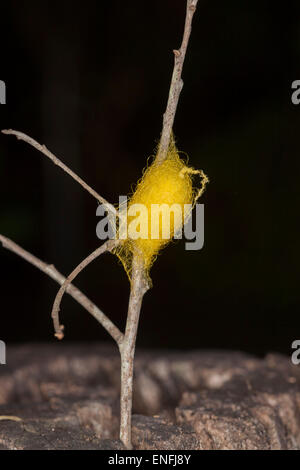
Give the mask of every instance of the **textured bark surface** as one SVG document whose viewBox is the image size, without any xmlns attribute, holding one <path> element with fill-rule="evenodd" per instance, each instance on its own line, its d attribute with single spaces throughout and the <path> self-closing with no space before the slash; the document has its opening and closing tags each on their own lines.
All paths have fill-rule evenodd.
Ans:
<svg viewBox="0 0 300 470">
<path fill-rule="evenodd" d="M 261 360 L 241 353 L 203 351 L 187 353 L 175 352 L 145 352 L 139 351 L 136 359 L 133 427 L 132 438 L 135 449 L 300 449 L 300 366 L 293 366 L 289 358 L 278 355 L 270 355 Z M 79 345 L 54 344 L 50 345 L 26 345 L 7 349 L 7 365 L 0 365 L 0 449 L 123 449 L 122 445 L 118 439 L 119 412 L 120 362 L 117 349 L 96 345 Z M 3 416 L 19 417 L 21 421 L 2 419 Z"/>
</svg>

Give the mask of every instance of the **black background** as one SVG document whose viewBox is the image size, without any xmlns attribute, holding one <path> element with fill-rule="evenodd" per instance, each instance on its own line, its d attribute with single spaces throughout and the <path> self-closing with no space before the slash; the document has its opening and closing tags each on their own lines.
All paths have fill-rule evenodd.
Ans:
<svg viewBox="0 0 300 470">
<path fill-rule="evenodd" d="M 205 203 L 205 247 L 198 252 L 185 251 L 183 241 L 165 249 L 152 269 L 153 288 L 144 299 L 137 346 L 156 348 L 211 348 L 240 349 L 261 354 L 274 349 L 289 354 L 292 341 L 300 337 L 299 292 L 299 186 L 300 164 L 299 146 L 300 108 L 291 103 L 291 82 L 300 78 L 300 24 L 298 0 L 275 4 L 265 0 L 242 0 L 215 1 L 199 0 L 183 74 L 184 83 L 174 127 L 178 147 L 189 155 L 191 166 L 205 170 L 211 181 L 201 202 Z M 0 107 L 0 127 L 21 130 L 43 143 L 110 202 L 117 203 L 119 195 L 125 195 L 140 176 L 148 156 L 152 154 L 159 138 L 173 64 L 172 49 L 180 47 L 185 13 L 185 0 L 121 1 L 52 2 L 15 0 L 1 4 L 1 41 L 0 78 L 7 84 L 7 104 Z M 44 260 L 53 264 L 66 275 L 100 243 L 95 234 L 97 202 L 58 168 L 35 150 L 12 137 L 0 135 L 0 189 L 1 193 L 0 232 Z M 50 312 L 58 286 L 46 276 L 10 252 L 0 249 L 1 303 L 0 338 L 7 342 L 54 341 Z M 129 287 L 125 272 L 114 256 L 106 255 L 87 268 L 77 279 L 77 285 L 123 329 L 125 321 Z M 105 331 L 72 299 L 66 296 L 62 305 L 62 321 L 66 326 L 66 341 L 110 340 Z"/>
</svg>

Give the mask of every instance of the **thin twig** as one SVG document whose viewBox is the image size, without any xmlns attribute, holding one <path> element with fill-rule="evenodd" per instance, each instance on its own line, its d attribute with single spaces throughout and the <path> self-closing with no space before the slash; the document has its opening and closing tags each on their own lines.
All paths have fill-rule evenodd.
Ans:
<svg viewBox="0 0 300 470">
<path fill-rule="evenodd" d="M 124 335 L 111 320 L 76 287 L 70 283 L 65 291 L 70 295 L 98 321 L 118 344 L 121 344 Z M 60 285 L 63 285 L 66 279 L 60 272 L 58 272 L 54 266 L 46 263 L 25 250 L 8 238 L 0 234 L 0 241 L 5 249 L 9 250 L 21 257 L 34 266 L 49 276 Z"/>
<path fill-rule="evenodd" d="M 52 310 L 52 317 L 54 325 L 55 331 L 55 335 L 58 339 L 62 339 L 64 336 L 63 331 L 64 327 L 60 324 L 59 320 L 59 316 L 60 304 L 63 296 L 69 287 L 71 283 L 84 268 L 94 260 L 104 253 L 113 249 L 119 242 L 118 240 L 109 240 L 104 243 L 94 251 L 79 264 L 65 280 L 58 292 L 55 299 Z M 119 341 L 116 342 L 120 345 Z"/>
<path fill-rule="evenodd" d="M 198 0 L 187 0 L 186 15 L 184 32 L 181 46 L 179 50 L 174 50 L 174 67 L 169 91 L 169 95 L 166 110 L 163 117 L 163 127 L 160 140 L 158 152 L 155 160 L 160 163 L 166 158 L 175 116 L 179 98 L 183 85 L 183 81 L 181 77 L 184 61 L 192 27 L 192 20 L 197 6 Z"/>
<path fill-rule="evenodd" d="M 101 196 L 70 169 L 62 162 L 51 152 L 47 149 L 45 145 L 40 144 L 32 138 L 21 132 L 10 129 L 8 130 L 3 130 L 1 131 L 3 134 L 16 136 L 18 140 L 21 140 L 29 144 L 35 148 L 50 159 L 53 163 L 61 168 L 86 190 L 95 198 L 101 203 L 105 206 L 108 211 L 117 216 L 117 212 L 114 206 L 107 201 Z"/>
</svg>

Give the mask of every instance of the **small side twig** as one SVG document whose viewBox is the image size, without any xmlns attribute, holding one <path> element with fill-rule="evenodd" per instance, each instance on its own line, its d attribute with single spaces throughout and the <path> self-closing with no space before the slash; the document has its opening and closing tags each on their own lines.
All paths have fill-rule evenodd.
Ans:
<svg viewBox="0 0 300 470">
<path fill-rule="evenodd" d="M 79 264 L 64 281 L 55 298 L 53 306 L 51 315 L 53 320 L 55 331 L 55 335 L 58 339 L 62 339 L 64 336 L 63 331 L 64 327 L 60 324 L 59 319 L 59 313 L 61 301 L 64 294 L 70 286 L 71 283 L 84 268 L 94 260 L 104 253 L 113 249 L 119 242 L 118 240 L 109 240 L 104 243 L 94 251 Z M 117 342 L 120 347 L 120 341 L 117 341 Z"/>
<path fill-rule="evenodd" d="M 65 291 L 70 295 L 98 321 L 118 344 L 121 344 L 124 335 L 110 319 L 93 303 L 77 288 L 70 283 Z M 9 250 L 22 258 L 46 274 L 60 285 L 63 285 L 66 279 L 53 265 L 46 263 L 22 248 L 7 237 L 0 235 L 0 241 L 5 249 Z"/>
<path fill-rule="evenodd" d="M 197 6 L 198 0 L 187 0 L 186 15 L 184 31 L 182 42 L 179 50 L 173 50 L 174 56 L 174 65 L 166 110 L 163 119 L 163 127 L 160 140 L 158 152 L 155 160 L 160 163 L 166 158 L 175 116 L 179 98 L 183 85 L 183 81 L 181 77 L 184 61 L 192 27 L 192 20 Z"/>
<path fill-rule="evenodd" d="M 54 164 L 58 166 L 62 169 L 68 174 L 87 191 L 96 199 L 105 206 L 108 211 L 117 216 L 117 212 L 114 206 L 107 201 L 86 183 L 76 174 L 55 156 L 52 152 L 48 150 L 46 146 L 40 144 L 32 138 L 21 132 L 14 130 L 10 129 L 8 130 L 3 130 L 1 131 L 3 134 L 16 136 L 18 140 L 21 140 L 29 144 L 35 148 L 50 159 Z"/>
</svg>

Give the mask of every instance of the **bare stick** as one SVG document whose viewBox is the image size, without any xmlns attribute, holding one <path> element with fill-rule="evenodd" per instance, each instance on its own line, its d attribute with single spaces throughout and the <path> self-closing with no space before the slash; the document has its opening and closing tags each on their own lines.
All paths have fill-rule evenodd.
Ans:
<svg viewBox="0 0 300 470">
<path fill-rule="evenodd" d="M 77 288 L 70 283 L 65 291 L 70 295 L 92 315 L 105 329 L 118 344 L 121 344 L 124 335 L 121 332 L 108 317 Z M 0 241 L 4 248 L 9 250 L 21 257 L 34 266 L 46 274 L 59 284 L 63 285 L 66 279 L 61 273 L 57 271 L 55 267 L 42 261 L 22 248 L 11 240 L 0 234 Z"/>
<path fill-rule="evenodd" d="M 56 296 L 53 306 L 52 311 L 52 317 L 54 325 L 55 331 L 55 335 L 58 339 L 62 339 L 64 336 L 63 331 L 64 327 L 60 324 L 59 320 L 59 316 L 60 304 L 63 296 L 69 287 L 71 283 L 84 268 L 94 260 L 107 251 L 111 251 L 116 245 L 120 241 L 116 240 L 109 240 L 104 243 L 94 251 L 77 266 L 72 272 L 64 281 Z M 120 345 L 119 341 L 116 342 Z"/>
<path fill-rule="evenodd" d="M 186 15 L 184 32 L 181 46 L 179 50 L 174 50 L 174 65 L 166 110 L 163 119 L 163 127 L 160 140 L 158 153 L 157 154 L 156 161 L 160 163 L 166 158 L 175 116 L 179 97 L 183 86 L 183 82 L 181 76 L 186 52 L 192 28 L 192 20 L 197 6 L 198 0 L 187 0 Z"/>
<path fill-rule="evenodd" d="M 132 278 L 130 296 L 128 310 L 126 327 L 124 340 L 120 348 L 121 358 L 121 392 L 120 407 L 121 411 L 120 434 L 120 439 L 128 449 L 132 449 L 131 436 L 132 395 L 133 393 L 133 369 L 135 349 L 136 339 L 140 313 L 143 297 L 149 288 L 145 275 L 144 266 L 139 256 L 134 256 L 132 264 Z"/>
<path fill-rule="evenodd" d="M 132 267 L 131 288 L 128 311 L 126 329 L 123 341 L 120 348 L 121 358 L 121 388 L 120 407 L 121 411 L 120 430 L 120 439 L 128 449 L 132 449 L 131 434 L 131 420 L 133 388 L 133 369 L 136 338 L 139 319 L 143 296 L 149 288 L 146 278 L 144 267 L 139 256 L 135 255 L 133 258 Z M 164 115 L 162 132 L 156 161 L 160 163 L 166 158 L 178 101 L 183 84 L 181 77 L 184 59 L 191 31 L 191 24 L 198 0 L 187 0 L 187 6 L 184 33 L 182 43 L 179 51 L 174 51 L 175 61 L 166 111 Z"/>
<path fill-rule="evenodd" d="M 3 130 L 1 131 L 3 134 L 16 136 L 18 140 L 22 140 L 35 148 L 50 159 L 53 163 L 61 168 L 86 190 L 95 198 L 101 203 L 104 204 L 108 211 L 115 215 L 117 214 L 117 212 L 113 205 L 108 202 L 86 183 L 77 175 L 63 163 L 51 152 L 47 149 L 45 145 L 40 144 L 32 138 L 21 132 L 10 129 L 8 130 Z"/>
</svg>

